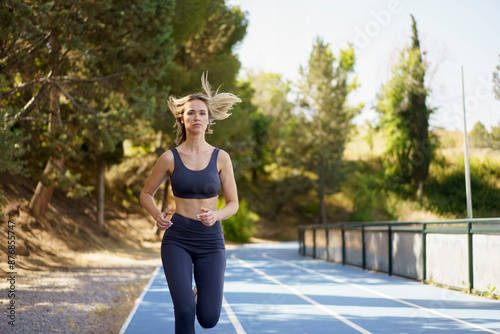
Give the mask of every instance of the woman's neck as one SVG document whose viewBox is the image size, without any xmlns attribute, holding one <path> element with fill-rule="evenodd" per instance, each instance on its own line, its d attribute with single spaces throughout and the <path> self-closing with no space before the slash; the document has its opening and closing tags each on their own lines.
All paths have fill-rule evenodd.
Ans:
<svg viewBox="0 0 500 334">
<path fill-rule="evenodd" d="M 188 136 L 185 142 L 181 144 L 186 151 L 193 152 L 199 152 L 204 151 L 210 148 L 211 147 L 206 141 L 204 137 L 205 136 Z"/>
</svg>

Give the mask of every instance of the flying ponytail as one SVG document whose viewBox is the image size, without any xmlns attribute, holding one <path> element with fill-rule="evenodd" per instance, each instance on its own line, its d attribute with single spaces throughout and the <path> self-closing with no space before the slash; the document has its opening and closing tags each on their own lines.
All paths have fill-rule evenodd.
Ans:
<svg viewBox="0 0 500 334">
<path fill-rule="evenodd" d="M 186 140 L 186 130 L 184 125 L 181 121 L 184 111 L 184 107 L 187 102 L 195 100 L 201 100 L 207 105 L 209 114 L 209 123 L 206 130 L 207 135 L 213 133 L 211 126 L 215 120 L 222 120 L 227 118 L 232 114 L 228 112 L 233 108 L 234 104 L 241 102 L 241 99 L 234 94 L 225 92 L 219 93 L 218 90 L 213 94 L 211 86 L 209 83 L 207 74 L 203 73 L 201 78 L 202 86 L 205 94 L 201 93 L 191 94 L 181 98 L 170 97 L 168 103 L 170 109 L 176 119 L 175 128 L 176 126 L 176 137 L 175 141 L 177 146 Z"/>
</svg>

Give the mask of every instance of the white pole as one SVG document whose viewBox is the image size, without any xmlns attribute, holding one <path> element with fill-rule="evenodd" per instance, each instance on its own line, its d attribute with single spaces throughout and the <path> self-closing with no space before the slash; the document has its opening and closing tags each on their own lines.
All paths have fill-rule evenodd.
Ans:
<svg viewBox="0 0 500 334">
<path fill-rule="evenodd" d="M 465 100 L 464 83 L 464 79 L 463 66 L 461 67 L 462 81 L 463 108 L 464 130 L 464 155 L 465 169 L 466 189 L 467 211 L 469 220 L 473 218 L 472 205 L 471 196 L 470 173 L 469 163 L 468 150 L 468 140 L 467 136 L 466 117 Z"/>
</svg>

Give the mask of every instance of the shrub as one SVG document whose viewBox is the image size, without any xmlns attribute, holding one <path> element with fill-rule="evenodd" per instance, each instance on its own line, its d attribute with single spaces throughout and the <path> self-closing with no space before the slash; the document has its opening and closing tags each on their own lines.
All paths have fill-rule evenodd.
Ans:
<svg viewBox="0 0 500 334">
<path fill-rule="evenodd" d="M 240 242 L 248 242 L 257 230 L 255 223 L 261 219 L 257 214 L 253 212 L 248 210 L 246 201 L 241 200 L 239 204 L 239 208 L 238 212 L 234 215 L 222 221 L 221 221 L 224 233 L 224 236 L 227 241 Z M 221 207 L 224 205 L 224 201 L 220 198 L 219 200 L 218 206 Z"/>
<path fill-rule="evenodd" d="M 428 181 L 425 186 L 424 194 L 427 194 L 430 209 L 441 214 L 456 214 L 460 216 L 466 216 L 466 211 L 465 166 L 464 168 L 463 155 L 457 159 L 458 163 L 454 165 L 437 167 L 430 176 Z M 488 159 L 483 160 L 475 159 L 470 159 L 470 170 L 472 201 L 474 216 L 488 216 L 490 212 L 498 210 L 498 204 L 500 201 L 500 190 L 497 185 L 498 173 L 500 165 L 492 160 Z"/>
</svg>

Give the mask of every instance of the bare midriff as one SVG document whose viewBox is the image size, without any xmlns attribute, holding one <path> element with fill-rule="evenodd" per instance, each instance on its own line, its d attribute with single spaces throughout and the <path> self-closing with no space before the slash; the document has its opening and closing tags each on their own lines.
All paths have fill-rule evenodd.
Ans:
<svg viewBox="0 0 500 334">
<path fill-rule="evenodd" d="M 210 198 L 204 199 L 178 198 L 174 196 L 176 207 L 175 212 L 178 214 L 188 218 L 196 220 L 201 220 L 196 216 L 204 212 L 200 208 L 206 208 L 215 211 L 217 208 L 217 204 L 218 196 Z"/>
</svg>

